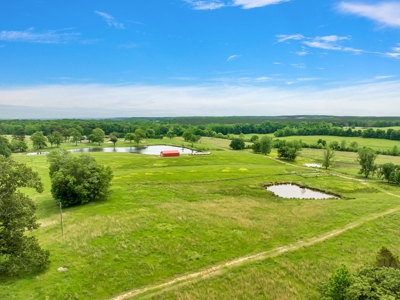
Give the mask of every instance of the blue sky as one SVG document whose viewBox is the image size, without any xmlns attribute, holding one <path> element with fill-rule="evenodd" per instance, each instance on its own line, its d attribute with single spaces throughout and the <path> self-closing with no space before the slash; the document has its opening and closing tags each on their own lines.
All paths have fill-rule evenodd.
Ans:
<svg viewBox="0 0 400 300">
<path fill-rule="evenodd" d="M 20 0 L 3 2 L 0 12 L 0 118 L 97 117 L 133 116 L 260 115 L 324 114 L 335 115 L 400 115 L 400 1 L 242 0 L 149 0 L 89 1 Z"/>
</svg>

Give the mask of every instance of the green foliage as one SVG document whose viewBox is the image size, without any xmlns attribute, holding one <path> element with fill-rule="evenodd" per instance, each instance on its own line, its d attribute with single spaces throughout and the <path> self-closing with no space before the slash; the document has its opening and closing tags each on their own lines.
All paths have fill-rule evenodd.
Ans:
<svg viewBox="0 0 400 300">
<path fill-rule="evenodd" d="M 79 156 L 74 156 L 70 153 L 66 151 L 52 151 L 48 156 L 48 161 L 50 165 L 49 171 L 52 185 L 51 192 L 55 200 L 61 202 L 64 206 L 68 206 L 87 203 L 96 200 L 103 200 L 107 198 L 112 177 L 112 171 L 110 167 L 106 167 L 99 165 L 93 157 L 87 154 L 83 154 Z"/>
<path fill-rule="evenodd" d="M 267 136 L 263 136 L 260 140 L 260 152 L 265 155 L 269 154 L 271 152 L 272 148 L 272 140 L 271 138 Z"/>
<path fill-rule="evenodd" d="M 335 155 L 335 151 L 330 148 L 331 147 L 326 147 L 323 153 L 323 157 L 322 166 L 326 168 L 324 169 L 327 169 L 332 166 L 334 157 Z"/>
<path fill-rule="evenodd" d="M 259 140 L 259 136 L 258 135 L 254 135 L 250 138 L 250 142 L 254 142 L 253 143 Z"/>
<path fill-rule="evenodd" d="M 362 299 L 375 299 L 392 300 L 399 299 L 400 293 L 400 270 L 392 268 L 382 268 L 367 266 L 360 269 L 356 274 L 352 276 L 351 285 L 348 287 L 345 300 Z"/>
<path fill-rule="evenodd" d="M 280 141 L 278 145 L 278 157 L 294 161 L 301 150 L 301 143 L 298 141 L 288 141 L 290 142 L 284 141 Z"/>
<path fill-rule="evenodd" d="M 131 143 L 134 139 L 135 141 L 135 134 L 131 133 L 127 133 L 124 138 L 126 140 L 124 141 L 129 141 Z"/>
<path fill-rule="evenodd" d="M 344 300 L 346 295 L 346 289 L 350 286 L 351 282 L 350 283 L 351 274 L 346 265 L 342 264 L 339 268 L 335 270 L 329 279 L 328 282 L 320 286 L 319 288 L 321 295 L 321 299 L 326 300 Z"/>
<path fill-rule="evenodd" d="M 116 136 L 112 135 L 110 135 L 110 140 L 113 144 L 115 148 L 115 145 L 117 141 L 118 143 L 118 138 Z"/>
<path fill-rule="evenodd" d="M 134 135 L 133 135 L 135 143 L 137 144 L 137 146 L 140 144 L 141 140 L 145 138 L 146 136 L 146 132 L 142 129 L 136 129 Z"/>
<path fill-rule="evenodd" d="M 78 141 L 81 141 L 82 137 L 82 136 L 81 132 L 77 129 L 72 129 L 71 131 L 72 141 L 73 143 L 74 141 L 77 146 Z"/>
<path fill-rule="evenodd" d="M 51 134 L 47 136 L 48 141 L 51 145 L 51 148 L 53 144 L 57 145 L 57 147 L 59 147 L 63 140 L 63 136 L 60 132 L 56 131 Z"/>
<path fill-rule="evenodd" d="M 14 275 L 23 271 L 33 271 L 47 267 L 49 263 L 49 252 L 41 249 L 35 237 L 29 237 L 25 236 L 25 231 L 36 229 L 40 226 L 36 221 L 35 212 L 36 208 L 32 200 L 17 189 L 24 187 L 34 188 L 37 192 L 43 192 L 43 186 L 37 173 L 23 164 L 18 163 L 10 159 L 0 156 L 0 238 L 0 273 L 4 273 L 10 275 Z"/>
<path fill-rule="evenodd" d="M 11 156 L 12 153 L 11 146 L 8 139 L 7 138 L 0 135 L 0 156 L 4 156 L 7 157 Z"/>
<path fill-rule="evenodd" d="M 183 138 L 185 142 L 190 142 L 191 138 L 193 134 L 191 131 L 185 131 L 182 135 Z"/>
<path fill-rule="evenodd" d="M 18 128 L 17 130 L 13 132 L 12 137 L 13 140 L 24 141 L 25 141 L 25 132 L 23 128 Z"/>
<path fill-rule="evenodd" d="M 28 149 L 28 147 L 25 141 L 17 140 L 13 139 L 11 143 L 11 150 L 14 152 L 26 152 Z"/>
<path fill-rule="evenodd" d="M 234 150 L 243 150 L 245 148 L 245 144 L 243 140 L 243 139 L 238 138 L 234 138 L 234 140 L 233 138 L 229 146 L 229 147 Z"/>
<path fill-rule="evenodd" d="M 377 169 L 377 167 L 375 164 L 375 160 L 377 156 L 377 155 L 374 150 L 371 149 L 371 148 L 363 148 L 358 150 L 358 156 L 357 160 L 362 168 L 359 170 L 359 174 L 363 174 L 367 179 L 370 174 L 372 174 L 373 175 Z"/>
<path fill-rule="evenodd" d="M 97 142 L 99 145 L 104 142 L 105 134 L 105 133 L 102 129 L 98 128 L 94 128 L 91 137 L 91 141 L 93 142 Z"/>
<path fill-rule="evenodd" d="M 176 135 L 173 130 L 169 130 L 166 135 L 169 139 L 171 139 L 175 137 Z"/>
<path fill-rule="evenodd" d="M 41 131 L 36 131 L 38 132 L 33 133 L 30 138 L 32 142 L 33 146 L 34 149 L 39 150 L 45 147 L 47 147 L 46 140 L 46 138 Z"/>
<path fill-rule="evenodd" d="M 386 164 L 379 165 L 378 170 L 378 176 L 385 179 L 385 180 L 390 181 L 390 178 L 392 174 L 396 169 L 396 166 L 392 163 L 384 163 Z"/>
<path fill-rule="evenodd" d="M 393 255 L 386 247 L 382 247 L 377 254 L 376 259 L 375 266 L 378 267 L 382 267 L 398 269 L 400 268 L 400 265 L 399 258 Z"/>
</svg>

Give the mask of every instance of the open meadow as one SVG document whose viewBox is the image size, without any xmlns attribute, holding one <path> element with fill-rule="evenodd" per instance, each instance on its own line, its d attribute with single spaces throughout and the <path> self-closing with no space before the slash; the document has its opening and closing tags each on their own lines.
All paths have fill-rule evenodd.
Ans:
<svg viewBox="0 0 400 300">
<path fill-rule="evenodd" d="M 318 299 L 317 284 L 326 280 L 334 269 L 345 263 L 353 270 L 373 260 L 380 247 L 385 246 L 400 255 L 400 243 L 397 230 L 400 220 L 400 188 L 374 179 L 365 180 L 357 174 L 356 153 L 336 152 L 336 164 L 328 171 L 303 167 L 304 162 L 319 162 L 322 158 L 322 150 L 304 149 L 294 164 L 278 161 L 274 152 L 269 157 L 254 154 L 248 150 L 238 151 L 229 150 L 229 140 L 203 138 L 195 147 L 211 150 L 211 155 L 162 158 L 158 156 L 124 153 L 91 153 L 99 163 L 112 167 L 114 175 L 109 200 L 63 209 L 64 237 L 61 236 L 59 209 L 50 192 L 50 179 L 45 155 L 12 155 L 16 161 L 25 163 L 39 173 L 45 186 L 45 191 L 40 195 L 28 189 L 22 190 L 33 198 L 38 207 L 37 214 L 41 227 L 33 232 L 43 248 L 51 251 L 51 265 L 45 272 L 12 278 L 0 277 L 0 299 L 125 299 L 129 298 L 170 299 Z M 327 200 L 304 200 L 280 198 L 265 190 L 265 185 L 272 182 L 291 182 L 340 195 L 341 199 Z M 400 165 L 400 157 L 378 156 L 378 163 L 391 161 Z M 162 140 L 182 147 L 182 139 Z M 160 140 L 147 140 L 147 144 L 160 144 Z M 60 266 L 68 269 L 63 272 L 57 271 Z M 243 262 L 234 261 L 247 256 Z M 127 146 L 124 141 L 116 146 Z"/>
</svg>

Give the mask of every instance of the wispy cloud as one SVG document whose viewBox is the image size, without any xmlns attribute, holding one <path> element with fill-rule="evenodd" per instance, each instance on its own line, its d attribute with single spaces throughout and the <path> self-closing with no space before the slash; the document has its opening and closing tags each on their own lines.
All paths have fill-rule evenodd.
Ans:
<svg viewBox="0 0 400 300">
<path fill-rule="evenodd" d="M 277 43 L 280 43 L 289 40 L 301 40 L 305 38 L 302 34 L 296 34 L 290 35 L 278 34 L 280 35 L 276 35 L 276 36 L 278 39 Z"/>
<path fill-rule="evenodd" d="M 224 7 L 239 6 L 244 9 L 249 9 L 262 7 L 270 5 L 277 4 L 285 2 L 290 2 L 290 0 L 228 0 L 224 0 L 226 1 L 220 0 L 182 0 L 192 5 L 193 9 L 198 10 L 212 10 L 219 9 Z"/>
<path fill-rule="evenodd" d="M 227 61 L 231 61 L 241 56 L 239 55 L 232 55 L 228 57 L 227 60 Z"/>
<path fill-rule="evenodd" d="M 209 1 L 191 0 L 183 0 L 186 2 L 192 5 L 193 9 L 196 10 L 212 10 L 221 8 L 227 6 L 229 6 L 221 1 Z"/>
<path fill-rule="evenodd" d="M 122 44 L 118 46 L 118 48 L 127 49 L 131 49 L 140 47 L 139 46 L 139 45 L 135 43 L 130 43 L 126 44 Z"/>
<path fill-rule="evenodd" d="M 395 27 L 400 27 L 400 3 L 397 1 L 386 2 L 388 1 L 374 4 L 367 4 L 359 2 L 340 2 L 337 6 L 338 11 L 343 13 L 352 14 L 358 16 L 367 18 L 377 22 L 382 25 L 386 26 Z"/>
<path fill-rule="evenodd" d="M 397 75 L 385 75 L 383 76 L 375 76 L 374 80 L 375 79 L 376 80 L 380 80 L 392 78 L 397 77 Z"/>
<path fill-rule="evenodd" d="M 106 21 L 109 26 L 112 27 L 119 29 L 123 29 L 125 28 L 123 23 L 120 23 L 115 20 L 114 17 L 104 12 L 96 11 L 94 11 L 96 14 L 102 17 L 104 21 Z"/>
<path fill-rule="evenodd" d="M 247 9 L 256 8 L 265 6 L 270 5 L 277 4 L 285 2 L 290 2 L 290 0 L 234 0 L 233 2 L 235 6 L 242 6 L 242 8 Z"/>
<path fill-rule="evenodd" d="M 323 49 L 328 50 L 343 50 L 345 49 L 341 46 L 337 44 L 342 41 L 349 40 L 349 37 L 333 35 L 329 35 L 331 36 L 318 36 L 310 40 L 304 41 L 302 43 L 310 47 Z"/>
<path fill-rule="evenodd" d="M 305 69 L 306 68 L 305 64 L 291 64 L 291 66 L 297 68 L 301 69 Z"/>
<path fill-rule="evenodd" d="M 10 42 L 22 42 L 39 43 L 48 44 L 67 43 L 76 40 L 80 37 L 80 33 L 74 32 L 65 32 L 65 30 L 51 30 L 43 32 L 35 32 L 33 28 L 23 31 L 0 31 L 0 40 Z"/>
<path fill-rule="evenodd" d="M 383 55 L 387 57 L 392 58 L 400 59 L 400 44 L 398 44 L 398 47 L 393 47 L 391 52 L 387 52 L 383 54 Z"/>
</svg>

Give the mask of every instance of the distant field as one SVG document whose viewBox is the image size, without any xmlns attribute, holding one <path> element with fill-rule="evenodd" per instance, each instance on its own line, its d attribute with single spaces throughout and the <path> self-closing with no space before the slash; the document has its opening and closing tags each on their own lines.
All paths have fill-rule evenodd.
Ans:
<svg viewBox="0 0 400 300">
<path fill-rule="evenodd" d="M 248 150 L 236 151 L 228 150 L 230 140 L 202 138 L 200 143 L 193 146 L 211 150 L 211 156 L 186 156 L 167 158 L 126 153 L 92 153 L 100 163 L 110 166 L 114 172 L 111 197 L 106 201 L 64 209 L 65 237 L 61 238 L 58 207 L 51 195 L 46 156 L 13 155 L 15 160 L 26 163 L 39 173 L 45 185 L 45 192 L 41 195 L 24 188 L 38 206 L 37 214 L 42 227 L 34 232 L 43 248 L 51 250 L 51 266 L 46 272 L 14 278 L 0 277 L 0 299 L 111 299 L 130 290 L 171 281 L 175 278 L 203 270 L 242 257 L 305 241 L 344 227 L 358 220 L 361 225 L 335 237 L 295 251 L 236 267 L 222 270 L 218 276 L 141 295 L 153 299 L 317 299 L 316 285 L 326 279 L 333 270 L 345 262 L 352 270 L 372 260 L 381 246 L 385 245 L 398 255 L 400 251 L 400 241 L 397 237 L 400 214 L 394 213 L 372 221 L 364 221 L 367 217 L 400 206 L 400 198 L 386 194 L 384 189 L 400 196 L 400 189 L 372 178 L 362 184 L 354 153 L 337 152 L 336 165 L 328 172 L 303 167 L 303 163 L 321 160 L 322 150 L 304 149 L 295 164 L 284 164 L 262 155 L 257 155 Z M 302 200 L 278 198 L 265 190 L 264 184 L 271 182 L 285 182 L 289 181 L 341 195 L 343 200 Z M 399 157 L 379 156 L 377 160 L 398 162 Z M 177 139 L 161 141 L 182 146 L 183 140 Z M 161 140 L 146 140 L 145 144 L 159 144 Z M 68 266 L 67 272 L 56 271 L 60 266 Z M 130 143 L 118 142 L 116 146 L 125 146 Z M 352 178 L 342 178 L 335 175 L 347 175 Z M 277 157 L 274 151 L 270 157 Z"/>
</svg>

